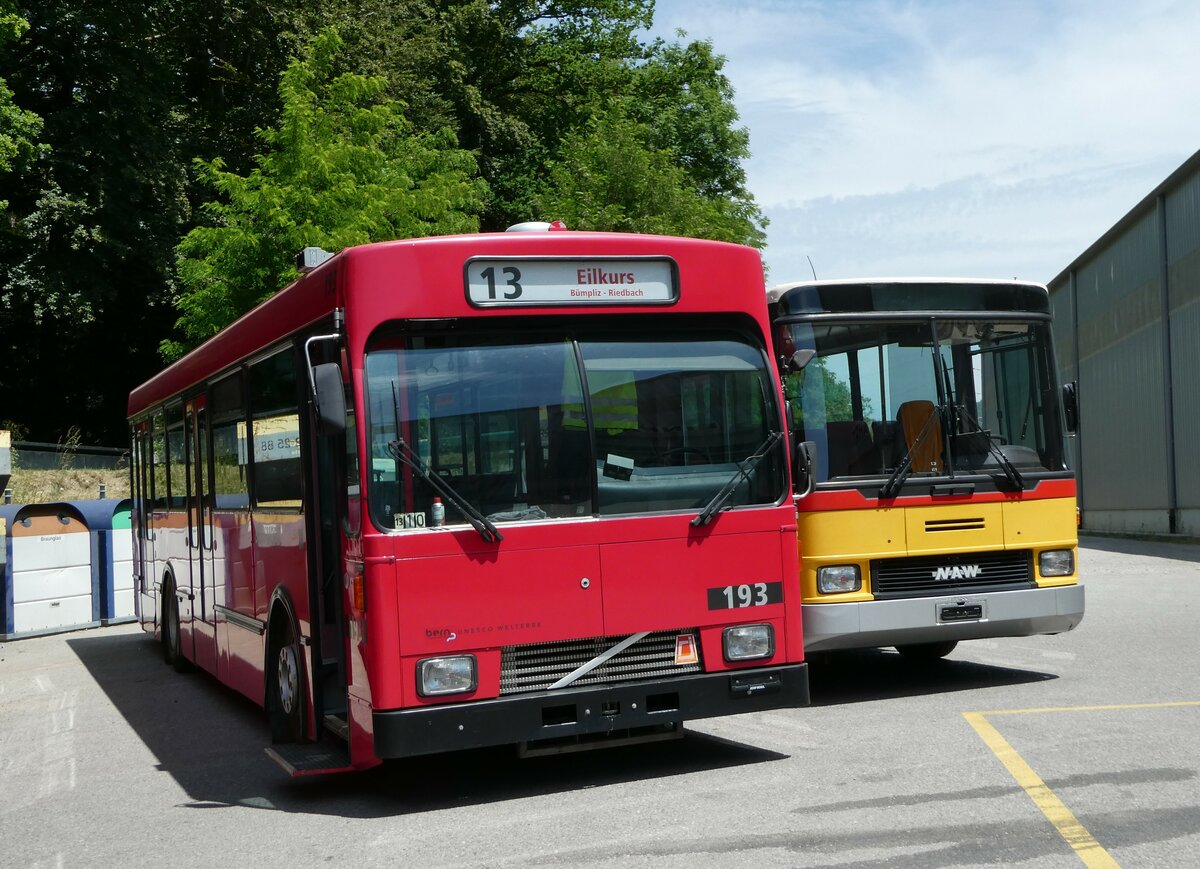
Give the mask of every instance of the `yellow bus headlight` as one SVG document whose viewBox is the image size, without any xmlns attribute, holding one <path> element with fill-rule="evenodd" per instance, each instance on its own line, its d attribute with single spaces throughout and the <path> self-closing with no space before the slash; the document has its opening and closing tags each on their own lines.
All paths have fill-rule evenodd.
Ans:
<svg viewBox="0 0 1200 869">
<path fill-rule="evenodd" d="M 1042 577 L 1054 577 L 1071 575 L 1074 571 L 1074 554 L 1072 550 L 1047 550 L 1039 554 L 1039 569 Z"/>
<path fill-rule="evenodd" d="M 817 583 L 818 591 L 824 594 L 833 593 L 852 592 L 860 590 L 862 585 L 860 571 L 858 565 L 837 565 L 820 567 L 817 572 Z"/>
</svg>

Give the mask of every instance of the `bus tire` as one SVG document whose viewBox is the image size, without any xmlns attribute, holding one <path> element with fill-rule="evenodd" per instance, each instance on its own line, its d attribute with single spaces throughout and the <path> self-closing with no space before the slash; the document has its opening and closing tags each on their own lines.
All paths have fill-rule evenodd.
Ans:
<svg viewBox="0 0 1200 869">
<path fill-rule="evenodd" d="M 285 616 L 278 619 L 271 633 L 268 678 L 268 712 L 273 743 L 292 743 L 301 742 L 303 738 L 303 700 L 300 647 L 289 619 Z"/>
<path fill-rule="evenodd" d="M 898 646 L 896 648 L 900 655 L 913 662 L 931 662 L 945 657 L 953 651 L 957 645 L 957 641 L 942 641 L 936 642 Z"/>
<path fill-rule="evenodd" d="M 168 580 L 164 584 L 164 589 L 162 607 L 162 635 L 163 653 L 165 662 L 171 665 L 176 672 L 185 673 L 191 671 L 191 663 L 182 655 L 178 602 L 172 582 Z"/>
</svg>

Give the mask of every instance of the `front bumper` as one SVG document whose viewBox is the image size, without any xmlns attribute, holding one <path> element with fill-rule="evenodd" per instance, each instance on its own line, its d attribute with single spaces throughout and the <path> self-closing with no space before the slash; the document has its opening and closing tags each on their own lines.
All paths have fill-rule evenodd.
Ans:
<svg viewBox="0 0 1200 869">
<path fill-rule="evenodd" d="M 808 705 L 809 697 L 807 663 L 773 667 L 736 670 L 633 683 L 529 694 L 467 703 L 373 712 L 374 748 L 379 758 L 396 758 L 497 745 L 586 736 L 645 728 L 710 717 Z"/>
<path fill-rule="evenodd" d="M 999 637 L 1012 637 L 1061 633 L 1074 629 L 1083 619 L 1085 598 L 1083 585 L 1067 586 L 975 594 L 971 593 L 856 603 L 806 605 L 802 608 L 805 648 L 807 652 L 903 645 Z M 962 602 L 982 607 L 983 617 L 977 620 L 945 622 L 939 619 L 939 613 L 945 606 L 957 606 Z"/>
</svg>

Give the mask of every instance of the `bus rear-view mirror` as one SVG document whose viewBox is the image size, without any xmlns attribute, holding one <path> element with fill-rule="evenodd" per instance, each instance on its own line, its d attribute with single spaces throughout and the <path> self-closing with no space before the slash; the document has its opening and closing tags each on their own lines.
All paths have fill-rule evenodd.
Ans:
<svg viewBox="0 0 1200 869">
<path fill-rule="evenodd" d="M 811 494 L 815 486 L 817 470 L 817 447 L 815 441 L 804 441 L 797 443 L 794 456 L 793 467 L 795 478 L 795 491 L 801 498 Z"/>
<path fill-rule="evenodd" d="M 1077 382 L 1073 381 L 1062 385 L 1062 396 L 1065 424 L 1068 434 L 1075 434 L 1078 429 L 1078 413 Z"/>
<path fill-rule="evenodd" d="M 795 351 L 786 361 L 785 367 L 788 373 L 797 373 L 801 371 L 809 364 L 816 354 L 814 349 L 810 348 L 806 348 Z"/>
<path fill-rule="evenodd" d="M 341 371 L 338 363 L 322 363 L 312 367 L 314 410 L 319 434 L 336 434 L 344 431 L 346 422 L 346 412 L 344 391 Z"/>
</svg>

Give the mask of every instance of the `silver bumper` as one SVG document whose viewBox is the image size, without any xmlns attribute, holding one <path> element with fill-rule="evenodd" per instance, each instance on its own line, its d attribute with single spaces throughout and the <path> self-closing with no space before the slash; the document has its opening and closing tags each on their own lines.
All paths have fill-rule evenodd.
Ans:
<svg viewBox="0 0 1200 869">
<path fill-rule="evenodd" d="M 807 652 L 901 645 L 997 637 L 1013 637 L 1066 632 L 1076 627 L 1083 619 L 1085 599 L 1084 585 L 977 594 L 966 594 L 887 601 L 806 605 L 802 608 L 805 648 Z M 946 620 L 955 614 L 963 614 L 963 607 L 980 607 L 980 617 L 967 620 Z"/>
</svg>

